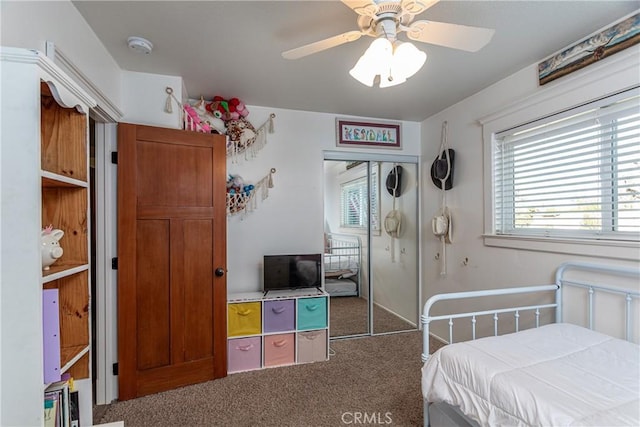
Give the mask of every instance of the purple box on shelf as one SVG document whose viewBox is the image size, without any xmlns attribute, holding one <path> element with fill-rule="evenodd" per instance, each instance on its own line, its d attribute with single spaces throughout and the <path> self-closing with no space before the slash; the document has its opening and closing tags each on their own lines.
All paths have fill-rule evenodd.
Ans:
<svg viewBox="0 0 640 427">
<path fill-rule="evenodd" d="M 228 339 L 228 373 L 245 371 L 257 369 L 261 368 L 261 356 L 262 352 L 261 341 L 261 337 L 251 337 L 245 338 Z"/>
<path fill-rule="evenodd" d="M 60 351 L 60 334 L 59 311 L 59 294 L 57 289 L 45 289 L 43 292 L 43 356 L 44 382 L 46 384 L 56 382 L 61 380 Z"/>
<path fill-rule="evenodd" d="M 265 301 L 264 306 L 264 333 L 287 331 L 293 331 L 295 328 L 295 301 L 292 299 L 286 299 L 284 300 L 275 300 Z"/>
</svg>

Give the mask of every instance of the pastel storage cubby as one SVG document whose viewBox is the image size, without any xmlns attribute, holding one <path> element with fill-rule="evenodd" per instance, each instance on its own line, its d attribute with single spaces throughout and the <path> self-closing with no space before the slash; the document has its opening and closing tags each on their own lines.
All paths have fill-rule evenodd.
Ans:
<svg viewBox="0 0 640 427">
<path fill-rule="evenodd" d="M 238 303 L 228 304 L 228 337 L 233 337 L 261 334 L 261 302 L 247 302 L 245 303 Z"/>
<path fill-rule="evenodd" d="M 288 291 L 271 291 L 265 296 L 260 292 L 254 292 L 228 295 L 228 373 L 238 372 L 271 367 L 323 361 L 328 360 L 329 298 L 325 292 L 315 289 L 301 289 Z"/>
</svg>

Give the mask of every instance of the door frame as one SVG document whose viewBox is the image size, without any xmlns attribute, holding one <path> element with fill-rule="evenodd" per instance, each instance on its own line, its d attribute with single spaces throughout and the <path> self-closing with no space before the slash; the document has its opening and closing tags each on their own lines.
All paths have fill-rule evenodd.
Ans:
<svg viewBox="0 0 640 427">
<path fill-rule="evenodd" d="M 96 295 L 92 296 L 96 299 L 96 348 L 93 354 L 97 359 L 97 371 L 94 375 L 96 383 L 95 403 L 99 405 L 108 404 L 118 399 L 118 376 L 114 374 L 113 364 L 117 362 L 117 270 L 111 268 L 111 259 L 117 256 L 117 165 L 111 162 L 111 152 L 117 152 L 117 122 L 102 123 L 96 122 L 95 126 L 96 196 L 96 267 Z"/>
<path fill-rule="evenodd" d="M 343 151 L 323 150 L 323 161 L 355 161 L 401 163 L 411 163 L 416 165 L 417 180 L 418 184 L 417 195 L 417 231 L 416 242 L 417 246 L 416 250 L 417 262 L 417 301 L 418 325 L 417 330 L 421 330 L 422 326 L 419 317 L 421 312 L 422 290 L 422 279 L 423 275 L 422 262 L 422 220 L 420 222 L 422 205 L 422 193 L 421 188 L 422 180 L 420 156 L 411 155 L 383 154 L 364 152 Z M 406 332 L 408 331 L 400 331 L 376 333 L 373 329 L 373 298 L 369 297 L 368 329 L 368 333 L 360 334 L 352 336 L 339 337 L 331 338 L 332 340 L 349 338 L 360 336 L 387 335 Z M 367 262 L 368 268 L 368 279 L 369 295 L 373 296 L 371 284 L 372 280 L 373 268 L 371 261 L 371 252 L 369 249 Z M 368 246 L 370 249 L 371 238 L 371 217 L 367 233 Z M 324 188 L 323 190 L 323 211 L 324 209 Z"/>
</svg>

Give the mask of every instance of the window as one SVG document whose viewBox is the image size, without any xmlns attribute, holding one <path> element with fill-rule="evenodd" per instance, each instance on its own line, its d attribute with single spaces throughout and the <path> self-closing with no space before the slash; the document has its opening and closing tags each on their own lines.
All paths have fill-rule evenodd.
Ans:
<svg viewBox="0 0 640 427">
<path fill-rule="evenodd" d="M 497 235 L 563 237 L 591 239 L 638 240 L 640 229 L 640 98 L 636 89 L 602 99 L 495 135 L 493 155 L 494 228 Z"/>
<path fill-rule="evenodd" d="M 369 225 L 369 217 L 368 219 L 369 205 L 371 208 L 372 226 L 372 230 L 379 230 L 379 201 L 378 168 L 378 163 L 372 164 L 370 176 L 371 186 L 371 198 L 368 197 L 369 191 L 367 183 L 367 169 L 368 161 L 363 164 L 358 166 L 360 170 L 359 176 L 340 185 L 341 199 L 341 228 L 367 229 Z"/>
</svg>

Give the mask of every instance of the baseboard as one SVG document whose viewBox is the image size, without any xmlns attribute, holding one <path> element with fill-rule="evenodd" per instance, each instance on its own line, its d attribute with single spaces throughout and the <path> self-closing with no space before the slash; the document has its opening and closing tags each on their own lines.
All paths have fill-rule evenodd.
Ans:
<svg viewBox="0 0 640 427">
<path fill-rule="evenodd" d="M 442 338 L 435 334 L 430 332 L 430 337 L 433 338 L 438 341 L 446 345 L 450 344 L 449 343 L 448 341 Z"/>
<path fill-rule="evenodd" d="M 375 305 L 379 308 L 384 310 L 391 314 L 392 314 L 397 317 L 408 323 L 415 328 L 417 328 L 417 324 L 413 321 L 411 321 L 402 316 L 387 308 L 379 304 L 374 302 L 374 306 Z"/>
</svg>

